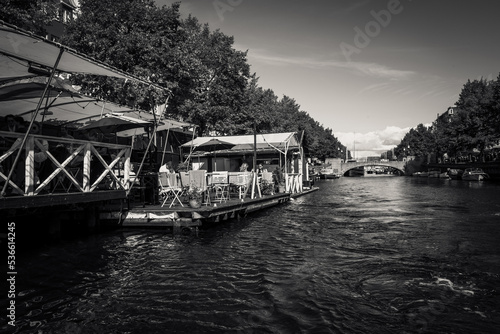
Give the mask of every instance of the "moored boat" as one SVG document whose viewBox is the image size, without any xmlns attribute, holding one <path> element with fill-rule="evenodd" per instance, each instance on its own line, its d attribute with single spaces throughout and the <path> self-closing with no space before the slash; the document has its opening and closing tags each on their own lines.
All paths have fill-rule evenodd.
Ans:
<svg viewBox="0 0 500 334">
<path fill-rule="evenodd" d="M 440 176 L 440 170 L 438 169 L 432 169 L 428 170 L 428 177 L 431 178 L 439 178 Z"/>
<path fill-rule="evenodd" d="M 479 181 L 484 180 L 489 178 L 489 175 L 486 173 L 480 168 L 466 168 L 462 176 L 462 180 L 473 181 Z"/>
<path fill-rule="evenodd" d="M 464 172 L 463 170 L 459 169 L 448 169 L 447 174 L 451 179 L 456 180 L 461 179 L 462 175 Z"/>
<path fill-rule="evenodd" d="M 448 179 L 450 178 L 447 172 L 442 172 L 439 174 L 439 178 L 443 178 Z"/>
<path fill-rule="evenodd" d="M 323 167 L 319 172 L 319 177 L 322 179 L 335 179 L 339 178 L 339 174 L 335 173 L 332 167 Z"/>
</svg>

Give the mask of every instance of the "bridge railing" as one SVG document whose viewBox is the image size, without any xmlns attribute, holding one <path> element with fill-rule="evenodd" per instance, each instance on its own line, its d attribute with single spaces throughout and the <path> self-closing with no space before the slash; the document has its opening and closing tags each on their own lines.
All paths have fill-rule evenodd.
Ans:
<svg viewBox="0 0 500 334">
<path fill-rule="evenodd" d="M 357 167 L 366 166 L 382 166 L 395 168 L 403 172 L 404 172 L 406 161 L 395 161 L 373 162 L 374 161 L 366 162 L 361 162 L 358 161 L 354 162 L 349 162 L 341 163 L 341 173 L 343 174 L 349 170 Z"/>
<path fill-rule="evenodd" d="M 131 165 L 130 160 L 131 151 L 130 146 L 56 137 L 37 135 L 28 135 L 25 142 L 24 148 L 20 148 L 24 134 L 0 131 L 3 147 L 0 147 L 0 186 L 7 194 L 29 196 L 33 196 L 44 193 L 63 192 L 75 192 L 86 193 L 101 190 L 127 190 L 130 186 Z M 20 149 L 21 153 L 16 165 L 15 159 Z M 4 185 L 9 178 L 8 186 Z"/>
</svg>

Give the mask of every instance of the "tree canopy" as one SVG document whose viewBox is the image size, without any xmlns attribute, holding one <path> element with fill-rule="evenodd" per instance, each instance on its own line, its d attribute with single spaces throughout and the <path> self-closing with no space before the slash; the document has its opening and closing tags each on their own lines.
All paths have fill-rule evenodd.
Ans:
<svg viewBox="0 0 500 334">
<path fill-rule="evenodd" d="M 153 0 L 80 0 L 80 11 L 76 18 L 68 23 L 61 42 L 83 53 L 117 68 L 153 82 L 166 90 L 158 90 L 132 82 L 124 82 L 118 79 L 86 76 L 72 76 L 74 83 L 80 85 L 83 93 L 142 110 L 152 110 L 168 101 L 164 112 L 166 117 L 189 122 L 197 125 L 198 135 L 232 135 L 253 133 L 254 129 L 260 133 L 304 131 L 304 145 L 311 155 L 320 158 L 340 156 L 342 146 L 330 129 L 326 129 L 301 109 L 293 98 L 286 96 L 278 98 L 272 90 L 259 87 L 257 73 L 251 74 L 246 53 L 233 48 L 234 38 L 218 30 L 211 30 L 208 24 L 202 24 L 194 17 L 181 18 L 178 2 L 166 6 L 158 7 Z M 25 28 L 43 25 L 57 17 L 43 10 L 49 1 L 37 1 L 35 5 L 30 2 L 17 0 L 2 0 L 2 8 L 7 13 L 16 13 L 11 17 L 21 18 Z"/>
<path fill-rule="evenodd" d="M 395 149 L 396 155 L 408 155 L 425 156 L 435 152 L 439 157 L 446 153 L 449 157 L 456 157 L 477 150 L 482 155 L 486 149 L 499 143 L 500 139 L 500 74 L 495 81 L 487 81 L 483 79 L 472 81 L 468 80 L 464 85 L 452 113 L 437 119 L 429 128 L 421 124 L 407 133 L 401 142 Z"/>
</svg>

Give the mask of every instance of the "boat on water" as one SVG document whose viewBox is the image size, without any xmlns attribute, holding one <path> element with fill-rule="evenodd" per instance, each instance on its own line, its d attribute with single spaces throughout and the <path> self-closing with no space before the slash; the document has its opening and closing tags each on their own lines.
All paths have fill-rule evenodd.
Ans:
<svg viewBox="0 0 500 334">
<path fill-rule="evenodd" d="M 441 173 L 440 170 L 441 169 L 429 169 L 427 173 L 428 173 L 428 177 L 431 178 L 439 178 Z"/>
<path fill-rule="evenodd" d="M 331 167 L 324 167 L 320 169 L 319 174 L 319 178 L 322 179 L 336 179 L 340 177 L 340 175 L 334 172 L 333 168 Z"/>
<path fill-rule="evenodd" d="M 428 177 L 429 175 L 429 173 L 427 172 L 415 172 L 411 175 L 415 177 Z"/>
<path fill-rule="evenodd" d="M 443 178 L 448 179 L 450 178 L 447 172 L 442 172 L 439 174 L 439 178 Z"/>
<path fill-rule="evenodd" d="M 462 180 L 473 181 L 479 181 L 484 180 L 489 178 L 489 175 L 486 173 L 480 168 L 468 168 L 466 169 L 465 169 L 462 175 Z"/>
<path fill-rule="evenodd" d="M 337 179 L 341 176 L 339 174 L 331 173 L 324 173 L 326 174 L 321 174 L 319 175 L 320 179 Z"/>
<path fill-rule="evenodd" d="M 442 171 L 438 168 L 436 169 L 429 169 L 428 172 L 428 177 L 431 178 L 443 178 L 448 179 L 449 177 L 448 173 L 446 172 L 440 172 Z"/>
<path fill-rule="evenodd" d="M 460 169 L 449 169 L 447 172 L 448 177 L 454 180 L 458 180 L 462 178 L 462 173 L 463 175 L 464 171 Z"/>
</svg>

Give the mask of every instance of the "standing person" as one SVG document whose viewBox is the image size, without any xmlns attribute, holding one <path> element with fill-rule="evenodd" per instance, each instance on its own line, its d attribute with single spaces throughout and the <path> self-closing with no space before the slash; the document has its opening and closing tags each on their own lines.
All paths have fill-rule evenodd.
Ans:
<svg viewBox="0 0 500 334">
<path fill-rule="evenodd" d="M 278 193 L 279 191 L 279 185 L 281 184 L 282 178 L 282 173 L 280 168 L 278 167 L 280 166 L 276 166 L 275 170 L 272 172 L 273 176 L 273 180 L 275 189 L 275 192 Z"/>
</svg>

